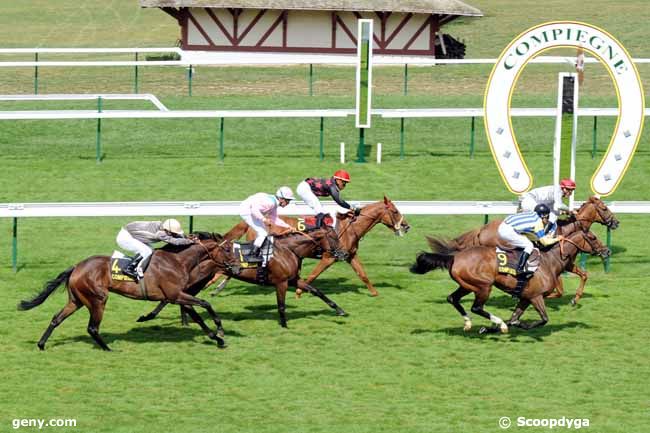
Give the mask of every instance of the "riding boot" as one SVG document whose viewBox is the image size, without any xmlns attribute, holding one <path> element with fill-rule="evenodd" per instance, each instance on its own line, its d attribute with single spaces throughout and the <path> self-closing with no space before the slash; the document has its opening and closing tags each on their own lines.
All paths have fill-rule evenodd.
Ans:
<svg viewBox="0 0 650 433">
<path fill-rule="evenodd" d="M 139 280 L 139 276 L 137 271 L 137 267 L 141 260 L 142 260 L 142 256 L 138 253 L 133 258 L 127 267 L 123 271 L 124 274 L 130 277 L 134 280 L 137 281 Z"/>
<path fill-rule="evenodd" d="M 520 298 L 523 291 L 531 275 L 527 272 L 525 272 L 526 264 L 530 254 L 524 251 L 520 256 L 516 271 L 517 271 L 517 284 L 515 289 L 512 294 L 512 298 Z"/>
<path fill-rule="evenodd" d="M 260 262 L 262 261 L 261 252 L 261 247 L 257 246 L 253 246 L 253 248 L 250 253 L 249 256 L 249 262 Z"/>
<path fill-rule="evenodd" d="M 327 214 L 323 213 L 318 213 L 316 216 L 316 226 L 317 228 L 321 228 L 323 225 L 323 221 Z"/>
</svg>

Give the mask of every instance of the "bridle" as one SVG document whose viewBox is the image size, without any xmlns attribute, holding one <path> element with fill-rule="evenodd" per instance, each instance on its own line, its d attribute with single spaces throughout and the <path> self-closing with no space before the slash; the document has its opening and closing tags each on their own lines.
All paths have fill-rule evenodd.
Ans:
<svg viewBox="0 0 650 433">
<path fill-rule="evenodd" d="M 583 248 L 578 245 L 577 243 L 568 238 L 564 238 L 559 241 L 560 255 L 560 260 L 565 260 L 569 258 L 569 255 L 564 256 L 564 242 L 567 242 L 575 246 L 579 250 L 577 251 L 585 252 Z M 587 242 L 591 248 L 592 252 L 598 252 L 598 247 L 593 244 L 592 240 L 588 234 L 584 232 L 582 232 L 583 239 Z"/>
<path fill-rule="evenodd" d="M 583 204 L 577 213 L 579 214 L 581 209 L 586 206 L 590 203 L 594 205 L 596 212 L 600 218 L 607 227 L 611 227 L 614 221 L 614 217 L 613 213 L 609 212 L 609 215 L 605 216 L 605 209 L 601 209 L 600 203 L 596 203 L 588 201 Z M 576 221 L 583 231 L 589 230 L 587 225 L 583 224 L 583 221 L 591 221 L 587 218 L 580 218 L 576 214 Z"/>
</svg>

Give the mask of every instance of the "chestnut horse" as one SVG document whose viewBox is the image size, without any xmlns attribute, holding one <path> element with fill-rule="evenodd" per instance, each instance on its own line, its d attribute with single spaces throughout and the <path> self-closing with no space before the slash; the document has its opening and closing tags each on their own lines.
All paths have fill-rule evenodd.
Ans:
<svg viewBox="0 0 650 433">
<path fill-rule="evenodd" d="M 372 296 L 377 296 L 378 292 L 370 281 L 358 255 L 359 241 L 374 227 L 380 223 L 386 226 L 398 236 L 403 236 L 410 228 L 407 222 L 392 201 L 384 196 L 383 200 L 364 206 L 359 215 L 355 216 L 352 212 L 338 215 L 337 229 L 339 241 L 339 248 L 346 256 L 345 260 L 350 264 L 355 272 L 364 283 Z M 328 251 L 322 252 L 322 258 L 319 251 L 315 250 L 308 258 L 315 258 L 320 260 L 305 282 L 310 285 L 315 279 L 332 265 L 337 259 L 333 253 Z M 246 234 L 249 240 L 255 238 L 255 233 L 247 226 L 245 222 L 241 222 L 228 233 L 234 236 Z M 297 218 L 282 216 L 283 220 L 293 227 L 297 227 L 298 222 Z M 213 294 L 218 293 L 227 284 L 227 279 L 221 282 Z M 302 291 L 299 287 L 295 293 L 299 297 Z"/>
<path fill-rule="evenodd" d="M 522 292 L 521 298 L 510 319 L 506 322 L 484 310 L 484 306 L 490 295 L 493 285 L 506 292 L 511 292 L 516 288 L 517 279 L 509 274 L 499 274 L 495 247 L 480 246 L 459 250 L 454 247 L 453 243 L 430 238 L 429 242 L 435 252 L 431 253 L 423 252 L 417 255 L 416 263 L 410 268 L 412 273 L 423 274 L 435 269 L 447 268 L 452 279 L 458 283 L 459 287 L 447 297 L 447 301 L 455 307 L 465 321 L 464 330 L 469 331 L 473 324 L 460 302 L 461 298 L 472 292 L 476 295 L 470 311 L 494 322 L 495 328 L 481 328 L 480 332 L 508 332 L 508 325 L 529 329 L 545 325 L 548 321 L 543 295 L 554 288 L 560 275 L 569 264 L 573 262 L 580 251 L 606 258 L 611 253 L 592 232 L 579 230 L 568 235 L 541 254 L 541 261 L 539 267 Z M 531 323 L 520 322 L 520 318 L 531 302 L 542 319 Z"/>
<path fill-rule="evenodd" d="M 110 291 L 132 299 L 170 302 L 179 305 L 219 347 L 225 347 L 224 334 L 220 318 L 207 301 L 198 298 L 187 292 L 189 288 L 210 278 L 216 271 L 225 270 L 224 264 L 229 262 L 228 253 L 222 237 L 216 235 L 202 240 L 197 240 L 189 246 L 169 246 L 163 249 L 155 250 L 143 280 L 144 286 L 132 281 L 118 281 L 112 279 L 110 267 L 111 256 L 92 256 L 69 268 L 47 283 L 42 291 L 32 299 L 21 301 L 18 307 L 21 310 L 29 310 L 43 303 L 61 284 L 65 283 L 68 293 L 68 301 L 62 310 L 55 315 L 38 343 L 38 347 L 43 351 L 47 341 L 54 329 L 73 313 L 84 305 L 90 313 L 87 331 L 97 344 L 104 350 L 111 350 L 99 334 L 99 328 Z M 213 332 L 204 322 L 193 306 L 204 307 L 217 326 L 217 333 Z"/>
<path fill-rule="evenodd" d="M 224 274 L 229 277 L 255 284 L 275 286 L 278 311 L 280 317 L 279 324 L 287 328 L 286 307 L 285 301 L 287 289 L 289 285 L 309 292 L 318 297 L 329 306 L 336 311 L 337 315 L 342 316 L 346 315 L 345 311 L 316 288 L 300 278 L 299 274 L 303 258 L 308 257 L 317 250 L 332 252 L 338 249 L 338 239 L 333 227 L 324 227 L 304 233 L 293 233 L 286 235 L 276 236 L 274 244 L 274 253 L 267 266 L 267 282 L 261 283 L 258 279 L 257 268 L 244 268 L 237 272 L 232 272 L 232 266 L 225 263 L 221 265 L 219 275 Z M 169 302 L 163 301 L 158 305 L 156 309 L 146 315 L 141 316 L 137 321 L 141 322 L 153 319 Z M 208 285 L 203 282 L 203 284 L 194 286 L 191 293 L 196 293 Z M 224 237 L 231 237 L 236 236 L 234 229 L 227 233 Z"/>
<path fill-rule="evenodd" d="M 617 229 L 619 222 L 605 203 L 596 196 L 591 196 L 568 220 L 558 220 L 557 234 L 565 235 L 579 230 L 588 231 L 593 223 L 597 222 L 606 226 L 611 229 Z M 477 229 L 465 233 L 452 240 L 451 244 L 456 249 L 463 249 L 475 246 L 496 246 L 499 238 L 497 232 L 498 227 L 503 220 L 495 220 Z M 580 276 L 580 282 L 575 295 L 571 302 L 574 306 L 578 303 L 584 293 L 584 289 L 588 276 L 587 272 L 579 268 L 575 263 L 567 263 L 567 271 Z M 558 279 L 558 284 L 554 291 L 548 294 L 548 298 L 560 298 L 564 293 L 562 279 Z"/>
</svg>

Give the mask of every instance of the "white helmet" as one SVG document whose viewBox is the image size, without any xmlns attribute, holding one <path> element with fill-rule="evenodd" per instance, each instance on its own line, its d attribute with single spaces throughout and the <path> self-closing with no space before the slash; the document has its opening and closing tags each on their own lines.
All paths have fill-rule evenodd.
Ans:
<svg viewBox="0 0 650 433">
<path fill-rule="evenodd" d="M 182 235 L 184 234 L 182 230 L 180 222 L 175 219 L 166 219 L 162 224 L 162 228 L 167 231 L 175 234 Z"/>
<path fill-rule="evenodd" d="M 282 186 L 277 190 L 276 194 L 275 194 L 277 198 L 282 198 L 288 200 L 295 200 L 295 198 L 292 191 L 290 187 L 286 186 Z"/>
</svg>

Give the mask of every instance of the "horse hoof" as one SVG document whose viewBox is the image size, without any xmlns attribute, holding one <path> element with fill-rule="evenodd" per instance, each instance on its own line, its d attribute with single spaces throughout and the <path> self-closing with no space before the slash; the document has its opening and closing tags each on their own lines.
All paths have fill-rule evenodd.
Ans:
<svg viewBox="0 0 650 433">
<path fill-rule="evenodd" d="M 464 324 L 463 330 L 466 332 L 470 331 L 472 328 L 472 322 L 470 321 L 466 321 Z"/>
<path fill-rule="evenodd" d="M 375 297 L 379 295 L 380 294 L 376 291 L 372 292 L 370 292 L 370 296 Z"/>
<path fill-rule="evenodd" d="M 217 342 L 217 347 L 221 349 L 227 348 L 227 344 L 224 339 L 219 339 Z"/>
<path fill-rule="evenodd" d="M 505 334 L 509 332 L 508 326 L 505 323 L 501 323 L 499 329 L 502 334 Z"/>
<path fill-rule="evenodd" d="M 137 322 L 144 322 L 149 320 L 148 318 L 144 316 L 140 316 L 137 320 Z"/>
<path fill-rule="evenodd" d="M 339 308 L 336 311 L 336 315 L 339 316 L 347 316 L 347 313 L 343 310 Z"/>
<path fill-rule="evenodd" d="M 44 351 L 45 349 L 45 344 L 39 342 L 37 345 L 39 349 L 39 350 Z"/>
<path fill-rule="evenodd" d="M 488 333 L 488 328 L 487 328 L 484 326 L 483 326 L 479 329 L 478 334 L 481 335 L 487 333 Z"/>
<path fill-rule="evenodd" d="M 225 334 L 223 329 L 218 329 L 217 332 L 217 336 L 222 338 L 225 337 Z"/>
<path fill-rule="evenodd" d="M 577 304 L 577 302 L 575 298 L 571 300 L 571 305 L 575 307 Z"/>
</svg>

